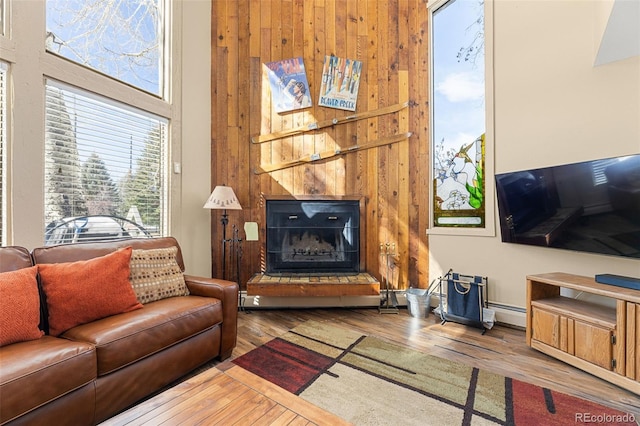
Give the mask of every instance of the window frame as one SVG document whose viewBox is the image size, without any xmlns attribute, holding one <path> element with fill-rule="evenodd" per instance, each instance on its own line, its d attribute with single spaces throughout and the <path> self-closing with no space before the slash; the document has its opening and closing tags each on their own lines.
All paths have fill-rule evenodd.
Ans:
<svg viewBox="0 0 640 426">
<path fill-rule="evenodd" d="M 2 117 L 0 120 L 0 211 L 0 246 L 4 245 L 7 239 L 8 217 L 9 210 L 7 207 L 9 198 L 7 193 L 9 187 L 7 184 L 8 178 L 8 164 L 9 166 L 7 151 L 9 143 L 8 133 L 10 116 L 8 112 L 7 100 L 9 96 L 9 79 L 10 65 L 5 61 L 0 59 L 0 73 L 2 76 L 2 81 L 0 91 L 0 114 Z"/>
<path fill-rule="evenodd" d="M 167 235 L 172 233 L 174 216 L 179 215 L 181 176 L 171 172 L 170 164 L 180 163 L 181 101 L 181 86 L 179 82 L 181 57 L 180 56 L 182 9 L 179 1 L 166 0 L 167 12 L 164 17 L 166 46 L 165 74 L 168 78 L 164 85 L 163 98 L 131 86 L 46 51 L 45 46 L 46 24 L 44 3 L 8 0 L 7 9 L 11 11 L 6 21 L 8 37 L 0 37 L 0 58 L 11 63 L 12 91 L 8 106 L 13 120 L 8 153 L 8 168 L 12 171 L 7 183 L 9 197 L 7 212 L 9 220 L 7 243 L 15 243 L 14 235 L 20 235 L 20 246 L 41 246 L 44 240 L 44 150 L 45 136 L 44 119 L 45 79 L 52 79 L 167 119 L 169 123 L 169 142 L 166 174 L 169 181 L 167 189 L 168 208 L 165 212 Z"/>
<path fill-rule="evenodd" d="M 434 134 L 434 110 L 432 105 L 429 112 L 429 126 L 430 156 L 428 165 L 429 171 L 429 195 L 430 201 L 429 216 L 429 225 L 426 231 L 428 235 L 456 235 L 479 236 L 495 236 L 495 193 L 493 152 L 494 142 L 494 119 L 493 40 L 493 0 L 484 0 L 485 70 L 485 148 L 484 171 L 485 223 L 484 227 L 466 227 L 462 226 L 448 227 L 434 227 L 435 213 L 433 208 L 435 196 L 432 185 L 434 179 L 433 156 L 436 151 L 436 142 Z M 433 54 L 433 14 L 452 0 L 431 0 L 427 3 L 429 22 L 429 76 L 429 99 L 434 99 L 435 90 L 433 80 L 434 59 Z"/>
</svg>

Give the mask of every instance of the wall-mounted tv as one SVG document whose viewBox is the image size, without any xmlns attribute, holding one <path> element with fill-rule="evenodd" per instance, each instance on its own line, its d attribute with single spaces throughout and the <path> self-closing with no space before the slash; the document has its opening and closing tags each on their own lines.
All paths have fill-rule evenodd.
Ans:
<svg viewBox="0 0 640 426">
<path fill-rule="evenodd" d="M 500 174 L 496 174 L 496 185 L 502 242 L 534 245 L 640 259 L 640 154 L 621 157 L 610 158 Z"/>
</svg>

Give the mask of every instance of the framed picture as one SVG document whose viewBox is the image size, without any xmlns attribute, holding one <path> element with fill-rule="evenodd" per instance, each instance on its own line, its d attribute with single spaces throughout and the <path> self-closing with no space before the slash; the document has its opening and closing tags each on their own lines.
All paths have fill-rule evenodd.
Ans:
<svg viewBox="0 0 640 426">
<path fill-rule="evenodd" d="M 268 74 L 271 91 L 272 103 L 273 107 L 277 113 L 286 112 L 311 107 L 312 103 L 310 95 L 309 86 L 302 57 L 295 58 L 271 62 L 264 64 Z"/>
<path fill-rule="evenodd" d="M 362 68 L 362 62 L 354 60 L 332 56 L 325 56 L 322 75 L 322 81 L 321 85 L 318 105 L 333 108 L 351 111 L 355 111 Z"/>
</svg>

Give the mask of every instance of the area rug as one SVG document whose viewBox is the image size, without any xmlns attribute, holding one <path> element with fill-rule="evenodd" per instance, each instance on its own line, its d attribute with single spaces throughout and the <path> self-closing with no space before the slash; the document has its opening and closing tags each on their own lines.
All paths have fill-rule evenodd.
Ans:
<svg viewBox="0 0 640 426">
<path fill-rule="evenodd" d="M 408 348 L 337 326 L 313 321 L 308 321 L 285 334 L 233 360 L 235 364 L 356 425 L 553 425 L 574 425 L 578 423 L 623 424 L 636 425 L 633 415 L 584 400 Z"/>
</svg>

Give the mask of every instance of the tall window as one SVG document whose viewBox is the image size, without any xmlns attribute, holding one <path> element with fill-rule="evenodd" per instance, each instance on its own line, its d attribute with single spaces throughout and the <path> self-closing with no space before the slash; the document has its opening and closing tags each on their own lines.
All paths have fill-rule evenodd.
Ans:
<svg viewBox="0 0 640 426">
<path fill-rule="evenodd" d="M 485 53 L 484 0 L 449 0 L 435 2 L 430 6 L 432 35 L 431 56 L 432 75 L 431 90 L 432 126 L 432 169 L 433 217 L 432 228 L 484 228 L 486 224 L 485 141 L 486 126 L 485 103 Z"/>
<path fill-rule="evenodd" d="M 163 95 L 163 53 L 164 27 L 163 22 L 164 0 L 103 0 L 97 1 L 75 0 L 46 0 L 46 23 L 47 27 L 46 50 L 136 87 L 157 95 Z"/>
<path fill-rule="evenodd" d="M 83 80 L 70 75 L 55 79 L 45 76 L 44 209 L 45 244 L 54 244 L 84 240 L 96 240 L 132 236 L 166 235 L 168 231 L 168 198 L 169 118 L 130 105 L 131 96 L 138 100 L 132 104 L 153 104 L 147 97 L 169 99 L 166 82 L 167 44 L 165 25 L 169 0 L 108 0 L 96 1 L 74 0 L 47 0 L 45 50 L 54 58 L 75 63 L 82 67 L 87 79 L 107 76 L 127 85 L 126 94 L 106 92 L 106 97 L 85 89 Z"/>
<path fill-rule="evenodd" d="M 7 227 L 6 223 L 7 217 L 6 208 L 7 204 L 6 199 L 6 181 L 6 125 L 7 115 L 6 98 L 7 88 L 6 84 L 7 78 L 7 64 L 3 62 L 0 62 L 0 245 L 4 245 L 6 238 L 6 231 Z"/>
<path fill-rule="evenodd" d="M 82 239 L 102 239 L 114 237 L 166 234 L 167 179 L 166 166 L 167 120 L 137 111 L 123 105 L 49 79 L 46 83 L 45 124 L 45 208 L 46 242 L 50 244 L 76 241 Z M 89 217 L 98 215 L 111 217 Z"/>
</svg>

